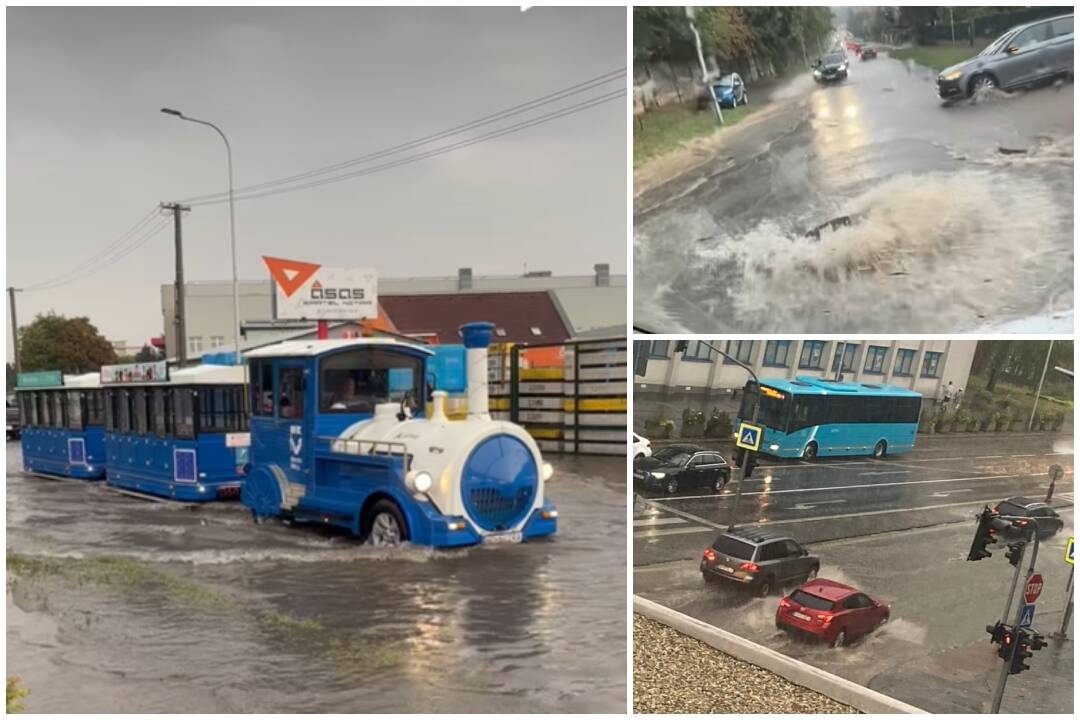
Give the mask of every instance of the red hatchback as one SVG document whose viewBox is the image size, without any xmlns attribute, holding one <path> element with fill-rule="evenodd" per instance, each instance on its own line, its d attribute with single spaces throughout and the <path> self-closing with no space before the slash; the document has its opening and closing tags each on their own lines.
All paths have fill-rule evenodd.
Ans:
<svg viewBox="0 0 1080 720">
<path fill-rule="evenodd" d="M 826 579 L 814 579 L 804 584 L 780 601 L 775 618 L 777 628 L 808 638 L 825 641 L 833 647 L 839 647 L 870 632 L 887 621 L 890 615 L 889 606 L 852 587 Z"/>
</svg>

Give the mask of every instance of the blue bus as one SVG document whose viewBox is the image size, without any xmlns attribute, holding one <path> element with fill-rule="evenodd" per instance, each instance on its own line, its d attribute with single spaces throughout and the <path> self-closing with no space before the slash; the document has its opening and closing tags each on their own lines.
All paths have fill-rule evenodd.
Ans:
<svg viewBox="0 0 1080 720">
<path fill-rule="evenodd" d="M 396 338 L 366 338 L 285 342 L 245 353 L 250 368 L 251 416 L 251 471 L 242 490 L 242 500 L 257 522 L 270 518 L 338 526 L 376 546 L 393 546 L 406 542 L 441 547 L 522 541 L 551 535 L 556 532 L 557 512 L 543 491 L 553 471 L 531 436 L 517 424 L 490 419 L 488 407 L 487 349 L 493 332 L 491 323 L 473 323 L 462 326 L 464 369 L 467 376 L 468 416 L 463 420 L 449 420 L 446 411 L 446 378 L 437 374 L 462 370 L 462 363 L 442 362 L 428 346 Z"/>
<path fill-rule="evenodd" d="M 163 367 L 152 380 L 118 369 L 126 366 L 108 366 L 101 371 L 106 379 L 104 394 L 105 447 L 108 485 L 125 492 L 191 503 L 239 498 L 244 476 L 250 438 L 242 366 L 201 365 L 169 372 Z"/>
<path fill-rule="evenodd" d="M 794 380 L 762 379 L 760 388 L 752 380 L 746 383 L 737 422 L 753 422 L 765 428 L 759 451 L 778 457 L 812 459 L 819 456 L 870 455 L 880 458 L 889 453 L 902 453 L 913 449 L 920 415 L 922 398 L 921 393 L 893 386 L 862 383 L 846 383 L 798 375 Z"/>
<path fill-rule="evenodd" d="M 103 426 L 104 416 L 103 401 L 98 374 L 63 375 L 59 372 L 21 373 L 17 378 L 17 400 L 22 420 L 21 444 L 23 469 L 32 474 L 90 480 L 99 480 L 106 474 Z"/>
</svg>

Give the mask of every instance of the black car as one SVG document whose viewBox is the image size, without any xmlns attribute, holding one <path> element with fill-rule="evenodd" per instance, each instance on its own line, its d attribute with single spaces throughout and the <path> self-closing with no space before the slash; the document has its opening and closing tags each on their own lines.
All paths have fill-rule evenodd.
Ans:
<svg viewBox="0 0 1080 720">
<path fill-rule="evenodd" d="M 6 411 L 7 415 L 6 420 L 6 435 L 7 439 L 19 439 L 21 432 L 21 420 L 19 407 L 13 397 L 8 397 L 7 402 Z"/>
<path fill-rule="evenodd" d="M 878 52 L 876 48 L 870 47 L 864 47 L 861 49 L 860 56 L 861 60 L 876 59 L 878 56 Z"/>
<path fill-rule="evenodd" d="M 748 587 L 763 596 L 784 585 L 800 584 L 816 577 L 820 567 L 820 559 L 807 550 L 791 536 L 754 528 L 742 528 L 732 531 L 721 533 L 703 553 L 700 569 L 706 582 L 722 581 Z"/>
<path fill-rule="evenodd" d="M 824 83 L 846 80 L 848 75 L 848 68 L 846 55 L 842 52 L 833 52 L 823 56 L 817 60 L 813 67 L 813 76 L 816 81 Z"/>
<path fill-rule="evenodd" d="M 1039 539 L 1044 540 L 1054 535 L 1063 529 L 1064 521 L 1054 509 L 1046 503 L 1023 497 L 1013 497 L 999 503 L 994 509 L 998 514 L 1006 516 L 1016 516 L 1032 518 L 1036 523 Z"/>
<path fill-rule="evenodd" d="M 691 487 L 708 487 L 719 493 L 730 479 L 730 468 L 719 451 L 709 450 L 690 444 L 675 444 L 656 450 L 651 456 L 637 459 L 634 463 L 634 482 L 644 487 L 662 489 L 670 494 L 677 492 L 680 488 Z"/>
</svg>

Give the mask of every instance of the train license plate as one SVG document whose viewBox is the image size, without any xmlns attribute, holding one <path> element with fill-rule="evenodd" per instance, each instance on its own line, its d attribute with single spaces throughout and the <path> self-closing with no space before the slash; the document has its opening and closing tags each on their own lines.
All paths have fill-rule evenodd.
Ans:
<svg viewBox="0 0 1080 720">
<path fill-rule="evenodd" d="M 515 532 L 495 533 L 488 534 L 485 538 L 485 543 L 520 543 L 522 539 L 522 533 L 519 531 Z"/>
</svg>

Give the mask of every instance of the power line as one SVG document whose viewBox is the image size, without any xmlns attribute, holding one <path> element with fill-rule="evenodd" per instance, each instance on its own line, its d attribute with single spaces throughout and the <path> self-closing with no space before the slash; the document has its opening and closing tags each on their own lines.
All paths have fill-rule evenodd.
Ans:
<svg viewBox="0 0 1080 720">
<path fill-rule="evenodd" d="M 26 290 L 50 290 L 65 285 L 69 285 L 83 280 L 116 263 L 147 243 L 151 239 L 161 233 L 166 227 L 170 226 L 172 221 L 168 218 L 164 218 L 147 232 L 126 248 L 94 267 L 82 267 L 77 274 L 71 277 L 48 284 L 39 284 Z"/>
<path fill-rule="evenodd" d="M 595 107 L 602 104 L 625 96 L 626 92 L 623 88 L 542 116 L 438 148 L 401 159 L 362 170 L 312 181 L 307 183 L 257 192 L 234 198 L 237 201 L 255 199 L 307 189 L 372 174 L 433 157 L 491 140 Z M 190 203 L 194 206 L 212 205 L 227 202 L 227 198 Z"/>
<path fill-rule="evenodd" d="M 364 155 L 360 157 L 285 177 L 235 189 L 236 194 L 251 192 L 294 182 L 312 177 L 329 173 L 424 145 L 456 134 L 530 111 L 542 106 L 597 88 L 614 80 L 622 81 L 625 77 L 625 68 L 619 68 L 534 99 L 450 128 Z M 220 192 L 187 198 L 181 202 L 202 204 L 207 201 L 227 198 L 227 193 Z"/>
<path fill-rule="evenodd" d="M 144 228 L 157 212 L 157 206 L 146 214 L 128 230 L 107 246 L 67 272 L 61 274 L 35 284 L 22 288 L 29 291 L 41 289 L 59 283 L 69 276 L 78 274 L 110 253 L 124 242 Z"/>
</svg>

